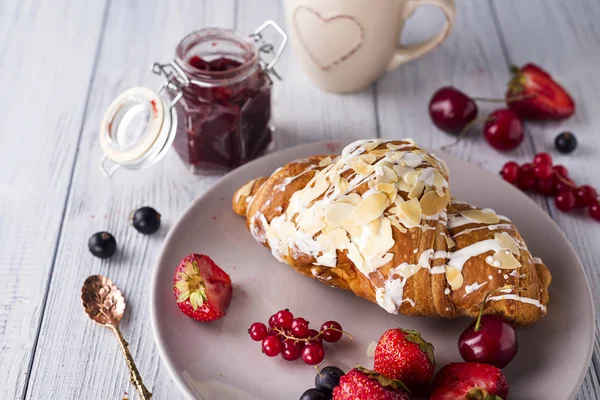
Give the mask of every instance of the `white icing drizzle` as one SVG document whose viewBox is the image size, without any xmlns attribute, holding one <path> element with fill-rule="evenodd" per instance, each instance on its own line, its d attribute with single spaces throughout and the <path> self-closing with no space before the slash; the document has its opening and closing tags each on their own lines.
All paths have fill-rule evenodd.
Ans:
<svg viewBox="0 0 600 400">
<path fill-rule="evenodd" d="M 479 282 L 474 282 L 473 284 L 465 286 L 465 296 L 472 293 L 482 287 L 488 283 L 489 282 L 477 283 Z"/>
<path fill-rule="evenodd" d="M 489 225 L 478 227 L 466 229 L 459 232 L 453 235 L 453 237 L 457 237 L 464 234 L 469 234 L 475 231 L 484 229 L 493 230 L 500 229 L 513 230 L 515 229 L 514 225 L 510 224 L 492 224 L 494 225 Z"/>
<path fill-rule="evenodd" d="M 531 304 L 541 309 L 544 314 L 545 314 L 547 310 L 546 306 L 542 304 L 539 300 L 525 297 L 519 296 L 515 294 L 502 294 L 504 295 L 493 296 L 488 299 L 490 301 L 513 300 L 518 301 L 524 303 Z"/>
<path fill-rule="evenodd" d="M 455 252 L 450 253 L 449 258 L 448 265 L 462 271 L 465 263 L 471 258 L 490 251 L 499 251 L 503 250 L 497 240 L 493 239 L 487 239 L 482 241 L 474 243 Z"/>
<path fill-rule="evenodd" d="M 480 223 L 477 221 L 467 217 L 460 214 L 453 214 L 448 217 L 448 228 L 451 229 L 465 225 L 475 223 Z M 510 222 L 510 220 L 505 216 L 497 214 L 497 217 L 501 220 Z M 482 209 L 481 211 L 484 213 L 490 213 L 494 214 L 494 211 L 490 209 Z"/>
<path fill-rule="evenodd" d="M 533 263 L 538 264 L 543 264 L 543 262 L 541 258 L 537 257 L 532 257 L 532 259 Z"/>
</svg>

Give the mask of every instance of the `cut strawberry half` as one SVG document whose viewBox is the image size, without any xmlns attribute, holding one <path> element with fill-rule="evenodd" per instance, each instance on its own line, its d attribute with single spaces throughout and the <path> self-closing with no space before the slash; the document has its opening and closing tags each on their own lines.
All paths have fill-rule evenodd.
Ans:
<svg viewBox="0 0 600 400">
<path fill-rule="evenodd" d="M 205 322 L 217 320 L 225 314 L 232 295 L 232 288 L 230 276 L 216 265 L 212 259 L 205 255 L 195 254 L 190 254 L 182 260 L 175 271 L 173 291 L 180 309 L 188 316 L 199 321 Z"/>
<path fill-rule="evenodd" d="M 430 393 L 430 400 L 507 400 L 509 389 L 506 378 L 500 369 L 494 366 L 486 364 L 467 362 L 461 363 L 451 363 L 442 368 L 437 374 L 433 381 Z"/>
<path fill-rule="evenodd" d="M 510 109 L 524 119 L 537 120 L 560 119 L 569 117 L 575 112 L 575 104 L 572 98 L 566 90 L 552 78 L 552 76 L 538 66 L 532 63 L 528 63 L 520 69 L 514 66 L 511 69 L 513 76 L 508 85 L 508 89 L 506 93 L 506 101 Z"/>
</svg>

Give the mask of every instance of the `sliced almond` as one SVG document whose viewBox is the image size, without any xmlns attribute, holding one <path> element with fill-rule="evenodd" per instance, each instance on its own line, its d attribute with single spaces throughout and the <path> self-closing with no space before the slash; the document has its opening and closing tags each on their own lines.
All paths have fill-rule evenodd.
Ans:
<svg viewBox="0 0 600 400">
<path fill-rule="evenodd" d="M 256 182 L 256 179 L 254 179 L 248 182 L 239 189 L 238 188 L 237 195 L 238 200 L 240 196 L 248 196 L 251 192 L 253 187 Z"/>
<path fill-rule="evenodd" d="M 375 186 L 375 189 L 380 192 L 386 194 L 386 195 L 390 201 L 390 203 L 393 203 L 395 199 L 397 194 L 397 190 L 395 185 L 391 183 L 380 183 Z"/>
<path fill-rule="evenodd" d="M 347 192 L 349 188 L 349 184 L 347 179 L 344 177 L 340 177 L 338 185 L 340 192 L 343 193 Z"/>
<path fill-rule="evenodd" d="M 379 140 L 372 140 L 374 141 L 367 142 L 362 144 L 362 148 L 367 152 L 368 152 L 378 147 L 381 143 L 381 141 Z"/>
<path fill-rule="evenodd" d="M 377 157 L 381 157 L 386 155 L 389 151 L 388 149 L 379 149 L 375 150 L 372 150 L 368 153 Z"/>
<path fill-rule="evenodd" d="M 356 205 L 361 201 L 362 197 L 357 193 L 351 193 L 347 194 L 340 197 L 335 201 L 338 203 L 346 203 L 354 205 Z"/>
<path fill-rule="evenodd" d="M 496 252 L 493 257 L 495 261 L 491 264 L 495 267 L 501 269 L 513 269 L 520 268 L 522 265 L 514 256 L 509 250 L 501 250 L 503 251 Z"/>
<path fill-rule="evenodd" d="M 362 225 L 367 223 L 382 215 L 384 211 L 390 203 L 390 202 L 386 195 L 382 193 L 375 192 L 363 198 L 356 206 L 350 215 L 350 219 L 357 225 Z"/>
<path fill-rule="evenodd" d="M 410 192 L 411 188 L 404 180 L 401 180 L 396 183 L 396 185 L 398 190 L 406 193 Z"/>
<path fill-rule="evenodd" d="M 520 256 L 520 251 L 517 244 L 513 238 L 509 234 L 505 232 L 499 232 L 501 233 L 495 232 L 494 236 L 496 240 L 500 245 L 501 247 L 510 251 L 516 256 Z"/>
<path fill-rule="evenodd" d="M 364 270 L 363 265 L 364 267 L 364 260 L 357 248 L 353 243 L 350 243 L 348 247 L 348 257 L 354 264 L 359 271 L 363 271 Z"/>
<path fill-rule="evenodd" d="M 456 246 L 456 244 L 454 240 L 450 237 L 447 235 L 445 236 L 446 242 L 448 249 L 450 249 Z"/>
<path fill-rule="evenodd" d="M 330 244 L 332 249 L 336 249 L 343 250 L 348 248 L 350 244 L 346 231 L 340 228 L 337 228 L 327 235 Z"/>
<path fill-rule="evenodd" d="M 319 162 L 319 167 L 325 167 L 329 165 L 332 161 L 331 157 L 327 156 L 329 157 L 326 157 Z"/>
<path fill-rule="evenodd" d="M 407 228 L 411 228 L 416 226 L 420 224 L 421 220 L 422 212 L 420 202 L 416 199 L 411 199 L 411 200 L 401 203 L 396 206 L 389 211 L 395 214 L 398 218 L 401 223 Z"/>
<path fill-rule="evenodd" d="M 391 150 L 395 151 L 403 149 L 406 149 L 407 147 L 411 147 L 410 145 L 402 144 L 398 145 L 398 144 L 391 143 L 387 143 L 386 147 Z"/>
<path fill-rule="evenodd" d="M 402 233 L 406 233 L 407 231 L 407 229 L 400 224 L 395 216 L 388 216 L 388 218 L 392 226 L 394 227 Z"/>
<path fill-rule="evenodd" d="M 412 187 L 416 184 L 421 174 L 421 170 L 412 170 L 407 172 L 402 176 L 404 181 L 409 185 Z"/>
<path fill-rule="evenodd" d="M 373 164 L 377 159 L 378 158 L 374 155 L 369 153 L 365 154 L 360 155 L 362 156 L 357 157 L 362 160 L 366 163 L 369 164 Z"/>
<path fill-rule="evenodd" d="M 310 185 L 306 186 L 301 192 L 301 201 L 303 205 L 308 206 L 313 200 L 317 198 L 325 192 L 329 187 L 327 180 L 325 175 L 318 175 L 317 179 L 313 182 L 312 186 Z"/>
<path fill-rule="evenodd" d="M 362 175 L 368 175 L 374 172 L 374 167 L 361 159 L 356 160 L 351 163 L 350 164 L 351 168 L 359 174 Z"/>
<path fill-rule="evenodd" d="M 382 256 L 378 257 L 376 257 L 370 261 L 372 262 L 371 263 L 374 268 L 378 268 L 386 264 L 392 260 L 394 255 L 393 253 L 387 253 Z"/>
<path fill-rule="evenodd" d="M 346 220 L 342 225 L 342 228 L 349 233 L 353 237 L 360 237 L 362 232 L 362 227 L 355 224 L 354 223 L 354 222 L 350 220 Z"/>
<path fill-rule="evenodd" d="M 313 208 L 302 209 L 298 216 L 297 221 L 298 230 L 308 234 L 312 236 L 323 229 L 326 225 L 317 211 L 317 207 L 311 207 Z"/>
<path fill-rule="evenodd" d="M 433 185 L 435 188 L 440 190 L 447 186 L 447 182 L 446 181 L 440 173 L 437 170 L 434 172 Z"/>
<path fill-rule="evenodd" d="M 366 227 L 368 230 L 372 235 L 376 235 L 379 231 L 381 223 L 381 218 L 377 218 L 367 224 Z"/>
<path fill-rule="evenodd" d="M 429 191 L 424 194 L 421 199 L 420 202 L 423 214 L 427 216 L 431 216 L 436 214 L 440 212 L 445 209 L 450 201 L 450 196 L 448 191 L 442 197 L 435 191 Z"/>
<path fill-rule="evenodd" d="M 408 199 L 420 198 L 425 188 L 425 182 L 421 180 L 418 180 L 414 186 L 411 189 L 408 194 Z"/>
<path fill-rule="evenodd" d="M 417 152 L 412 152 L 403 154 L 402 158 L 408 166 L 412 167 L 416 167 L 423 163 L 423 159 L 422 155 Z"/>
<path fill-rule="evenodd" d="M 463 216 L 475 222 L 486 224 L 494 224 L 500 221 L 499 217 L 490 209 L 483 210 L 475 209 L 469 210 L 464 210 L 460 212 Z"/>
<path fill-rule="evenodd" d="M 449 285 L 451 286 L 452 290 L 456 290 L 461 288 L 462 287 L 464 282 L 464 278 L 461 271 L 456 268 L 450 266 L 446 266 L 446 279 Z"/>
<path fill-rule="evenodd" d="M 355 208 L 355 205 L 348 203 L 340 202 L 337 202 L 326 205 L 324 208 L 325 213 L 325 217 L 328 223 L 333 225 L 336 227 L 342 227 L 343 223 L 349 216 Z"/>
</svg>

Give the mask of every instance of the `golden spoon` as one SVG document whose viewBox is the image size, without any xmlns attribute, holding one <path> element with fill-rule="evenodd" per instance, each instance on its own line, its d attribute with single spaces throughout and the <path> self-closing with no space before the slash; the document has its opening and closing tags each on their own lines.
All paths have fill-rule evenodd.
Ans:
<svg viewBox="0 0 600 400">
<path fill-rule="evenodd" d="M 119 289 L 111 280 L 104 276 L 100 275 L 94 275 L 87 278 L 82 287 L 82 292 L 81 296 L 84 308 L 89 317 L 94 321 L 111 329 L 116 335 L 130 371 L 131 375 L 130 379 L 142 400 L 150 400 L 152 395 L 143 384 L 142 379 L 130 353 L 128 348 L 128 344 L 123 337 L 119 329 L 119 324 L 123 316 L 126 304 L 123 296 Z"/>
</svg>

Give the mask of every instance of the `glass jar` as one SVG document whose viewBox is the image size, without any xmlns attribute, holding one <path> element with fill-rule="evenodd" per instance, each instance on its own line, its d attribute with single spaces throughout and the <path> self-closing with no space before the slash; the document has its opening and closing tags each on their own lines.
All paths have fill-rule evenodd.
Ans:
<svg viewBox="0 0 600 400">
<path fill-rule="evenodd" d="M 135 169 L 150 165 L 162 157 L 172 145 L 185 164 L 196 174 L 211 174 L 224 172 L 237 167 L 261 155 L 272 141 L 271 114 L 271 98 L 272 76 L 278 77 L 273 68 L 277 62 L 287 42 L 287 36 L 275 22 L 267 21 L 247 38 L 231 30 L 219 28 L 206 28 L 189 34 L 177 45 L 175 59 L 165 64 L 154 63 L 153 72 L 165 78 L 158 92 L 145 88 L 133 88 L 121 94 L 111 105 L 106 113 L 100 129 L 100 142 L 105 155 L 101 164 L 102 170 L 109 176 L 120 167 Z M 263 30 L 272 26 L 283 38 L 277 50 L 263 39 Z M 113 162 L 113 167 L 106 168 L 106 162 Z"/>
</svg>

